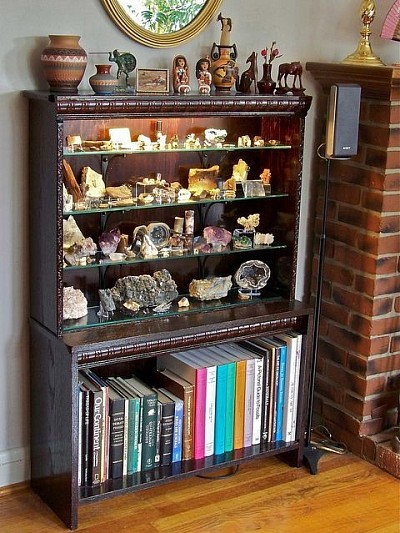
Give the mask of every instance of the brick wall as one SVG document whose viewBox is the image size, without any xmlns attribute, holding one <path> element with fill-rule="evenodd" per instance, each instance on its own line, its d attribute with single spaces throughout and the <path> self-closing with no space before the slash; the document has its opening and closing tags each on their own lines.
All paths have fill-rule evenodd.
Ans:
<svg viewBox="0 0 400 533">
<path fill-rule="evenodd" d="M 323 87 L 325 98 L 334 83 L 360 83 L 362 90 L 358 155 L 348 161 L 331 160 L 322 306 L 318 348 L 314 411 L 315 424 L 323 422 L 337 439 L 343 441 L 356 454 L 370 458 L 365 438 L 397 424 L 400 381 L 400 70 L 384 67 L 356 67 L 349 65 L 311 64 L 306 65 Z M 325 167 L 323 163 L 316 209 L 316 240 L 314 250 L 312 291 L 315 292 L 322 210 L 323 182 L 325 178 Z"/>
</svg>

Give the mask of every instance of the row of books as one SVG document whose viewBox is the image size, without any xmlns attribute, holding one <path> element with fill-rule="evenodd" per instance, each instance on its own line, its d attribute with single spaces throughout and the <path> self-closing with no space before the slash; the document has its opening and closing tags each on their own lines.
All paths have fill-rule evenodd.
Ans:
<svg viewBox="0 0 400 533">
<path fill-rule="evenodd" d="M 289 442 L 295 440 L 302 341 L 302 336 L 294 331 L 283 334 L 208 347 L 193 349 L 157 357 L 157 370 L 146 375 L 102 378 L 91 370 L 79 371 L 79 438 L 80 486 L 98 485 L 108 479 L 113 479 L 192 459 L 196 460 L 268 442 L 281 441 Z"/>
</svg>

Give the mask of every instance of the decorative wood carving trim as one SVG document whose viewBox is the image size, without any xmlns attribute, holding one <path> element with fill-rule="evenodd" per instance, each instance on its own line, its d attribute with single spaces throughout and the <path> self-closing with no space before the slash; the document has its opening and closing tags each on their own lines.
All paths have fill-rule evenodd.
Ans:
<svg viewBox="0 0 400 533">
<path fill-rule="evenodd" d="M 56 104 L 56 113 L 60 115 L 77 116 L 88 115 L 97 116 L 115 114 L 150 116 L 174 113 L 181 114 L 189 114 L 212 115 L 216 113 L 232 113 L 238 115 L 250 115 L 256 113 L 306 115 L 311 105 L 311 96 L 267 96 L 253 95 L 245 96 L 241 95 L 204 97 L 192 96 L 179 97 L 173 96 L 162 97 L 146 96 L 116 96 L 104 97 L 89 95 L 55 95 L 44 92 L 43 96 Z"/>
</svg>

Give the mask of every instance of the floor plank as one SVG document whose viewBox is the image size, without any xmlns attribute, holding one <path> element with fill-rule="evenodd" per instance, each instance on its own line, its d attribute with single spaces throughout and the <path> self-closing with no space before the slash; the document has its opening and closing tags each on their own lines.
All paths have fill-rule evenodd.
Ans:
<svg viewBox="0 0 400 533">
<path fill-rule="evenodd" d="M 252 461 L 242 466 L 236 475 L 220 479 L 189 478 L 181 481 L 95 503 L 82 505 L 80 509 L 78 531 L 88 533 L 116 533 L 120 531 L 139 533 L 234 533 L 253 532 L 301 533 L 305 531 L 323 533 L 400 533 L 400 485 L 397 479 L 374 466 L 350 454 L 345 455 L 325 454 L 320 461 L 317 475 L 312 476 L 306 468 L 291 468 L 277 458 Z M 0 533 L 48 533 L 66 531 L 65 527 L 40 499 L 27 487 L 12 492 L 4 491 L 0 497 Z"/>
</svg>

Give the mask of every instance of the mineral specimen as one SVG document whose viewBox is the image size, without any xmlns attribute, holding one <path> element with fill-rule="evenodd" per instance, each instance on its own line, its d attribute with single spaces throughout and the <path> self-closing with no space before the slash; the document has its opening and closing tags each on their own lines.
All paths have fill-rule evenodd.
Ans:
<svg viewBox="0 0 400 533">
<path fill-rule="evenodd" d="M 117 249 L 120 239 L 120 231 L 117 229 L 111 229 L 113 230 L 103 232 L 100 237 L 99 242 L 100 247 L 102 251 L 105 255 L 109 255 L 110 253 L 114 253 Z"/>
<path fill-rule="evenodd" d="M 203 235 L 207 242 L 213 246 L 219 245 L 226 246 L 228 245 L 232 238 L 232 234 L 227 230 L 221 227 L 215 226 L 206 226 L 203 231 Z"/>
<path fill-rule="evenodd" d="M 246 231 L 254 231 L 255 228 L 259 225 L 260 221 L 260 216 L 257 212 L 256 214 L 252 214 L 247 217 L 238 217 L 237 221 L 239 225 L 243 226 L 245 232 Z"/>
<path fill-rule="evenodd" d="M 267 246 L 273 243 L 274 241 L 274 235 L 270 233 L 264 233 L 256 232 L 254 236 L 254 244 L 257 245 L 267 245 Z"/>
<path fill-rule="evenodd" d="M 153 276 L 146 274 L 135 276 L 128 276 L 118 279 L 111 291 L 113 299 L 117 307 L 122 309 L 125 302 L 133 301 L 137 303 L 140 308 L 149 307 L 153 307 L 164 303 L 168 303 L 174 300 L 178 295 L 177 287 L 175 282 L 172 278 L 170 273 L 165 269 L 154 272 Z"/>
<path fill-rule="evenodd" d="M 270 276 L 270 268 L 264 262 L 257 260 L 250 260 L 243 263 L 235 273 L 234 280 L 241 289 L 250 289 L 255 295 L 261 289 L 266 286 Z"/>
<path fill-rule="evenodd" d="M 200 300 L 212 300 L 226 297 L 232 286 L 231 275 L 224 277 L 213 277 L 199 280 L 193 279 L 189 285 L 189 295 Z"/>
<path fill-rule="evenodd" d="M 239 159 L 238 163 L 233 165 L 232 174 L 232 176 L 236 181 L 241 182 L 245 181 L 247 179 L 248 173 L 250 169 L 249 165 L 243 160 Z"/>
<path fill-rule="evenodd" d="M 101 174 L 98 173 L 89 167 L 85 167 L 82 169 L 81 180 L 81 189 L 83 193 L 86 197 L 93 198 L 100 198 L 104 196 L 106 187 L 103 179 Z"/>
<path fill-rule="evenodd" d="M 72 248 L 75 244 L 82 243 L 86 240 L 85 239 L 75 220 L 71 214 L 67 220 L 63 219 L 63 249 L 67 251 Z"/>
<path fill-rule="evenodd" d="M 87 315 L 88 314 L 87 305 L 87 300 L 84 295 L 82 291 L 73 287 L 63 287 L 63 319 L 66 320 L 73 319 L 77 319 Z"/>
</svg>

